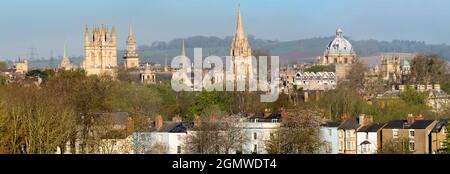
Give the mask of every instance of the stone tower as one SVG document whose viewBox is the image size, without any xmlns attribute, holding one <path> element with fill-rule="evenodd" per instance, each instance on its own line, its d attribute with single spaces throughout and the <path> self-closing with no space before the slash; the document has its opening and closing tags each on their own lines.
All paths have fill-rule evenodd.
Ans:
<svg viewBox="0 0 450 174">
<path fill-rule="evenodd" d="M 126 52 L 123 58 L 124 60 L 124 65 L 125 69 L 136 68 L 139 66 L 139 57 L 137 52 L 136 51 L 136 42 L 133 31 L 132 32 L 132 27 L 130 24 L 129 28 L 129 32 L 128 37 L 126 44 Z"/>
<path fill-rule="evenodd" d="M 103 26 L 100 28 L 94 26 L 92 30 L 92 34 L 91 36 L 88 30 L 87 25 L 85 28 L 85 44 L 84 49 L 85 57 L 81 65 L 82 68 L 86 71 L 88 75 L 100 75 L 105 74 L 114 76 L 116 71 L 117 65 L 117 57 L 116 36 L 116 32 L 115 27 L 112 27 L 112 31 L 110 32 L 107 27 Z"/>
<path fill-rule="evenodd" d="M 234 66 L 233 72 L 235 75 L 235 80 L 245 80 L 253 77 L 253 70 L 252 72 L 253 67 L 251 59 L 252 50 L 251 50 L 246 34 L 244 33 L 242 21 L 242 17 L 240 12 L 240 8 L 238 8 L 237 17 L 237 30 L 232 41 L 230 48 L 230 57 L 231 55 L 233 60 Z"/>
</svg>

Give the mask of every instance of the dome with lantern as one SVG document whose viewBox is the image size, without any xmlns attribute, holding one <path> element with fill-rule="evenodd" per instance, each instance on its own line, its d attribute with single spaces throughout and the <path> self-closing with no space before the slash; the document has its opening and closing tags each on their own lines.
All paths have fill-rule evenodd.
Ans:
<svg viewBox="0 0 450 174">
<path fill-rule="evenodd" d="M 341 28 L 338 28 L 336 31 L 336 36 L 328 45 L 326 49 L 324 54 L 327 55 L 338 55 L 343 54 L 350 55 L 354 55 L 355 53 L 354 51 L 351 43 L 343 37 L 343 32 Z"/>
</svg>

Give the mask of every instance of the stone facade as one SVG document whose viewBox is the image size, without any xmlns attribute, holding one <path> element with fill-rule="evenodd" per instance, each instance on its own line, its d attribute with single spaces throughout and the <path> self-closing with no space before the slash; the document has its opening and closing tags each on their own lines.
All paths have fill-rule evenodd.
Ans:
<svg viewBox="0 0 450 174">
<path fill-rule="evenodd" d="M 334 72 L 320 72 L 316 73 L 312 72 L 306 72 L 300 73 L 302 72 L 297 72 L 294 79 L 294 83 L 298 89 L 301 88 L 305 91 L 319 91 L 335 89 L 336 87 L 337 82 L 336 75 Z"/>
<path fill-rule="evenodd" d="M 26 60 L 21 60 L 19 59 L 18 61 L 14 63 L 14 65 L 13 69 L 16 74 L 18 74 L 25 75 L 28 71 L 28 61 Z"/>
<path fill-rule="evenodd" d="M 103 75 L 101 74 L 115 75 L 117 66 L 117 58 L 116 35 L 116 31 L 114 26 L 110 32 L 107 27 L 102 26 L 101 28 L 93 27 L 92 35 L 89 35 L 89 31 L 86 25 L 85 32 L 85 45 L 84 49 L 85 57 L 81 65 L 82 68 L 86 71 L 88 75 Z"/>
</svg>

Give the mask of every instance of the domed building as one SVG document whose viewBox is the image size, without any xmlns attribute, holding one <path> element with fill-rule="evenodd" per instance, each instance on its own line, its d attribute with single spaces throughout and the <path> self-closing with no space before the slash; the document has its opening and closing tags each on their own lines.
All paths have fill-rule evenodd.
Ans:
<svg viewBox="0 0 450 174">
<path fill-rule="evenodd" d="M 338 80 L 342 80 L 345 79 L 348 73 L 351 68 L 351 64 L 352 64 L 356 61 L 357 57 L 356 53 L 355 52 L 351 43 L 343 37 L 343 33 L 342 29 L 338 28 L 336 31 L 336 36 L 327 46 L 321 59 L 319 63 L 323 65 L 327 65 L 334 64 L 336 65 L 336 75 Z"/>
<path fill-rule="evenodd" d="M 353 47 L 351 43 L 343 37 L 343 33 L 342 29 L 338 28 L 336 32 L 336 36 L 328 45 L 326 49 L 322 58 L 322 64 L 351 64 L 355 61 L 356 57 L 356 55 L 353 49 Z"/>
</svg>

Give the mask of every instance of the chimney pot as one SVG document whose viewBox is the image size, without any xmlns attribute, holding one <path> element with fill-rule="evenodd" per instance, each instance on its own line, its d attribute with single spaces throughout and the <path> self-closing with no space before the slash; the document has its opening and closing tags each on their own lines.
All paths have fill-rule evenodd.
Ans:
<svg viewBox="0 0 450 174">
<path fill-rule="evenodd" d="M 410 125 L 414 123 L 415 119 L 416 118 L 412 115 L 414 114 L 408 114 L 407 119 L 407 123 Z"/>
<path fill-rule="evenodd" d="M 163 119 L 161 115 L 159 114 L 155 119 L 155 127 L 156 129 L 160 129 L 163 125 Z"/>
</svg>

